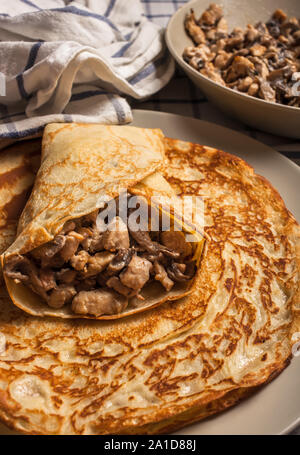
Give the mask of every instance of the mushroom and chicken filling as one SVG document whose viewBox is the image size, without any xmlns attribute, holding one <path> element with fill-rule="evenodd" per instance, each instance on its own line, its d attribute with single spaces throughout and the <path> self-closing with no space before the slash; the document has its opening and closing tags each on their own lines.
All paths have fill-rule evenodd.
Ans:
<svg viewBox="0 0 300 455">
<path fill-rule="evenodd" d="M 51 308 L 59 308 L 69 304 L 73 312 L 79 314 L 88 314 L 98 316 L 116 314 L 125 310 L 131 298 L 143 300 L 141 292 L 145 285 L 153 281 L 159 282 L 166 291 L 170 291 L 176 283 L 189 282 L 195 276 L 195 263 L 191 244 L 186 241 L 184 233 L 180 231 L 164 231 L 154 232 L 146 230 L 131 230 L 127 223 L 117 214 L 109 223 L 106 230 L 100 229 L 97 222 L 99 210 L 78 219 L 66 222 L 61 232 L 55 236 L 53 240 L 23 255 L 19 254 L 8 256 L 3 272 L 17 283 L 21 282 L 41 297 Z"/>
<path fill-rule="evenodd" d="M 258 98 L 300 108 L 300 90 L 298 89 L 300 82 L 300 20 L 294 17 L 289 18 L 282 10 L 276 10 L 270 20 L 265 23 L 259 22 L 255 25 L 248 25 L 246 29 L 236 28 L 230 33 L 221 7 L 213 3 L 197 20 L 193 10 L 185 18 L 185 29 L 196 45 L 185 48 L 183 55 L 184 60 L 203 75 L 222 85 Z"/>
</svg>

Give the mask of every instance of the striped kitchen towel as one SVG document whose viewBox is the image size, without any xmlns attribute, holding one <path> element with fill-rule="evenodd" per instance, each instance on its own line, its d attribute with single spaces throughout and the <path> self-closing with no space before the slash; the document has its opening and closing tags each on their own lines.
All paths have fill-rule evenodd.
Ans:
<svg viewBox="0 0 300 455">
<path fill-rule="evenodd" d="M 131 110 L 125 96 L 140 99 L 146 98 L 161 89 L 172 77 L 174 70 L 174 64 L 166 49 L 163 36 L 163 29 L 146 18 L 139 0 L 10 0 L 0 4 L 0 138 L 15 139 L 33 135 L 41 131 L 44 125 L 51 122 L 82 122 L 125 123 L 131 121 Z"/>
</svg>

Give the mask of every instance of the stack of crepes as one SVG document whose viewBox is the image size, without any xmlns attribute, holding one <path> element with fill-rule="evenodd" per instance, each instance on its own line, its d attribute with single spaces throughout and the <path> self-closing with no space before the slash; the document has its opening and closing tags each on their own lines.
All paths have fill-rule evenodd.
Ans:
<svg viewBox="0 0 300 455">
<path fill-rule="evenodd" d="M 240 159 L 212 148 L 165 138 L 161 131 L 129 127 L 73 124 L 53 124 L 46 127 L 43 138 L 41 163 L 32 192 L 19 220 L 16 239 L 1 256 L 6 288 L 2 289 L 0 320 L 2 347 L 0 361 L 0 417 L 5 423 L 24 433 L 62 434 L 153 433 L 169 432 L 226 408 L 276 376 L 289 363 L 295 332 L 299 332 L 299 226 L 275 190 Z M 142 198 L 148 208 L 158 209 L 160 218 L 166 215 L 165 204 L 159 209 L 157 194 L 177 201 L 169 216 L 171 237 L 176 234 L 177 242 L 171 244 L 163 232 L 145 237 L 146 228 L 140 231 L 140 237 L 126 226 L 116 232 L 129 235 L 130 241 L 122 245 L 102 243 L 99 251 L 83 246 L 85 229 L 91 229 L 104 197 L 119 200 L 121 188 Z M 46 296 L 39 294 L 28 264 L 29 259 L 38 268 L 37 277 L 41 280 L 40 269 L 52 267 L 58 288 L 65 269 L 75 269 L 73 284 L 78 294 L 56 309 L 47 298 L 56 288 L 44 289 Z M 90 284 L 87 274 L 88 290 L 76 288 L 78 276 L 89 271 L 90 261 L 77 271 L 77 262 L 67 256 L 57 237 L 74 237 L 78 242 L 74 256 L 112 255 L 94 284 Z M 115 305 L 115 311 L 89 313 L 88 299 L 76 308 L 73 303 L 80 293 L 108 290 L 115 296 L 120 293 L 108 283 L 114 277 L 132 291 L 120 299 L 125 305 Z M 191 222 L 182 222 L 178 202 L 186 196 L 203 196 L 205 211 L 203 231 Z M 118 275 L 109 273 L 120 250 L 130 250 L 132 254 Z M 149 270 L 149 283 L 141 281 L 131 263 L 138 258 Z M 157 264 L 161 265 L 173 284 L 167 285 Z M 140 284 L 128 280 L 128 269 Z M 21 169 L 19 160 L 14 169 Z M 11 231 L 11 222 L 5 224 Z M 29 159 L 25 149 L 24 159 Z"/>
</svg>

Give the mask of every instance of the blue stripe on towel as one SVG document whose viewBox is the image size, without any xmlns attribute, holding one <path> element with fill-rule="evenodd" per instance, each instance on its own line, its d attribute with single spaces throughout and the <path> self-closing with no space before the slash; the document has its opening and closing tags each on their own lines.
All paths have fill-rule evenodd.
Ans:
<svg viewBox="0 0 300 455">
<path fill-rule="evenodd" d="M 115 4 L 116 0 L 110 0 L 109 4 L 105 13 L 104 12 L 104 16 L 108 17 L 112 10 Z"/>
<path fill-rule="evenodd" d="M 66 6 L 68 7 L 58 8 L 53 8 L 48 10 L 48 11 L 52 11 L 70 13 L 85 17 L 89 17 L 97 19 L 101 21 L 102 21 L 108 25 L 114 30 L 120 33 L 120 32 L 116 26 L 106 17 L 95 13 L 92 13 L 88 11 L 82 10 L 74 6 Z"/>
<path fill-rule="evenodd" d="M 37 55 L 38 51 L 41 46 L 43 42 L 41 41 L 37 41 L 32 47 L 30 51 L 27 63 L 24 69 L 24 71 L 28 70 L 30 68 L 34 65 Z"/>
<path fill-rule="evenodd" d="M 14 139 L 21 138 L 35 134 L 44 129 L 44 125 L 38 127 L 26 129 L 21 131 L 17 131 L 14 126 L 13 124 L 7 124 L 6 127 L 12 126 L 13 128 L 14 129 L 7 133 L 0 133 L 0 138 L 10 138 Z"/>
<path fill-rule="evenodd" d="M 76 101 L 85 99 L 93 96 L 102 95 L 106 95 L 107 93 L 107 92 L 100 90 L 88 90 L 90 91 L 79 92 L 81 93 L 76 93 L 71 96 L 70 101 Z"/>
<path fill-rule="evenodd" d="M 115 95 L 107 94 L 107 97 L 111 102 L 116 112 L 118 121 L 121 124 L 125 122 L 126 118 L 126 116 L 121 104 L 118 99 L 113 96 Z"/>
<path fill-rule="evenodd" d="M 16 78 L 19 90 L 21 97 L 25 99 L 29 99 L 31 95 L 27 93 L 24 86 L 23 73 L 29 69 L 34 65 L 38 52 L 39 49 L 43 42 L 39 41 L 34 44 L 30 50 L 28 58 L 27 63 L 23 71 Z"/>
<path fill-rule="evenodd" d="M 30 96 L 26 91 L 24 85 L 23 75 L 21 72 L 16 78 L 20 94 L 22 98 L 27 100 L 28 98 L 29 100 Z"/>
<path fill-rule="evenodd" d="M 134 42 L 134 41 L 134 40 L 127 43 L 118 51 L 114 54 L 113 53 L 112 58 L 115 58 L 122 57 L 124 54 L 131 46 Z"/>
<path fill-rule="evenodd" d="M 164 62 L 166 57 L 166 54 L 162 56 L 162 57 L 151 63 L 143 70 L 135 76 L 128 80 L 129 83 L 133 85 L 137 84 L 139 82 L 147 77 L 151 74 L 155 72 Z"/>
<path fill-rule="evenodd" d="M 64 120 L 66 123 L 72 123 L 73 121 L 73 119 L 71 114 L 63 114 Z"/>
<path fill-rule="evenodd" d="M 22 3 L 27 4 L 27 5 L 37 9 L 38 10 L 42 10 L 42 9 L 33 3 L 29 0 L 20 0 Z"/>
<path fill-rule="evenodd" d="M 130 32 L 126 35 L 124 37 L 126 41 L 130 40 L 131 37 L 134 32 L 132 31 Z"/>
</svg>

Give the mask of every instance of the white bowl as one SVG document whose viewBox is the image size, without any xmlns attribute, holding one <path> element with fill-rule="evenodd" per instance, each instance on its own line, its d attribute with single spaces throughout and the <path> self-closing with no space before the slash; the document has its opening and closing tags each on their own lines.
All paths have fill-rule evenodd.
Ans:
<svg viewBox="0 0 300 455">
<path fill-rule="evenodd" d="M 166 41 L 171 54 L 192 81 L 199 87 L 209 100 L 229 115 L 256 129 L 283 136 L 300 139 L 300 108 L 273 103 L 238 92 L 223 86 L 202 75 L 183 60 L 182 55 L 185 48 L 193 44 L 186 32 L 184 26 L 184 20 L 187 13 L 193 8 L 198 18 L 213 0 L 193 0 L 181 7 L 170 19 L 166 32 Z M 276 9 L 280 8 L 289 16 L 300 17 L 300 0 L 294 0 L 243 0 L 214 0 L 223 6 L 224 15 L 228 22 L 230 31 L 235 27 L 241 27 L 245 28 L 248 23 L 254 24 L 260 21 L 266 22 Z"/>
</svg>

